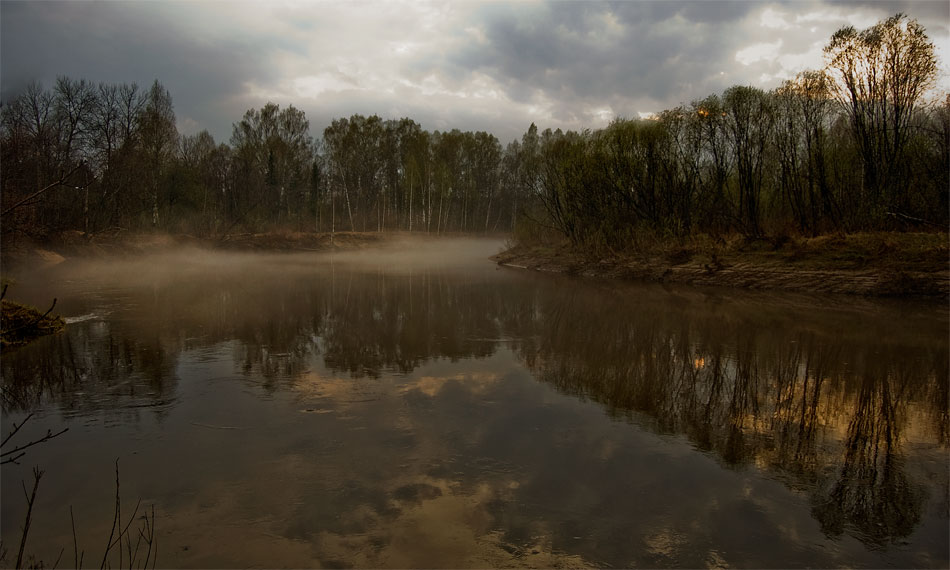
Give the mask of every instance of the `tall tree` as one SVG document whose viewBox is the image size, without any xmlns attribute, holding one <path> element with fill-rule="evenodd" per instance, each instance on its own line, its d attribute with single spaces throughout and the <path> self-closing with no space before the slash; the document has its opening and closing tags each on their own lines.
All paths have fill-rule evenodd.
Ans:
<svg viewBox="0 0 950 570">
<path fill-rule="evenodd" d="M 151 207 L 151 223 L 153 227 L 158 227 L 160 223 L 161 196 L 163 179 L 178 148 L 178 134 L 172 98 L 167 89 L 155 80 L 148 92 L 138 121 L 143 161 L 139 175 L 144 179 Z"/>
<path fill-rule="evenodd" d="M 838 211 L 832 192 L 827 167 L 828 124 L 830 119 L 831 102 L 827 75 L 819 71 L 807 71 L 799 74 L 795 79 L 786 81 L 775 91 L 776 115 L 774 138 L 779 165 L 778 186 L 781 190 L 782 198 L 794 216 L 800 231 L 814 235 L 819 232 L 823 222 L 837 223 Z"/>
<path fill-rule="evenodd" d="M 310 180 L 313 151 L 313 140 L 309 133 L 309 123 L 304 112 L 291 105 L 282 110 L 277 104 L 268 103 L 259 110 L 249 109 L 240 122 L 233 125 L 231 141 L 238 163 L 243 185 L 248 193 L 241 202 L 245 218 L 253 210 L 260 212 L 262 218 L 271 223 L 279 224 L 292 218 L 298 225 L 303 221 L 301 216 L 306 210 L 306 202 Z"/>
<path fill-rule="evenodd" d="M 860 149 L 863 167 L 865 193 L 873 205 L 872 216 L 879 220 L 887 208 L 903 208 L 910 178 L 905 152 L 915 111 L 925 92 L 934 84 L 937 68 L 934 46 L 919 23 L 899 13 L 862 31 L 850 26 L 838 29 L 825 49 L 829 71 L 834 79 L 834 91 L 848 116 L 855 141 Z"/>
<path fill-rule="evenodd" d="M 737 202 L 739 218 L 742 229 L 752 235 L 758 235 L 761 229 L 760 218 L 765 181 L 764 170 L 766 162 L 766 153 L 771 133 L 774 115 L 770 99 L 766 93 L 753 87 L 737 86 L 725 90 L 722 98 L 726 115 L 726 124 L 735 158 L 737 181 Z"/>
</svg>

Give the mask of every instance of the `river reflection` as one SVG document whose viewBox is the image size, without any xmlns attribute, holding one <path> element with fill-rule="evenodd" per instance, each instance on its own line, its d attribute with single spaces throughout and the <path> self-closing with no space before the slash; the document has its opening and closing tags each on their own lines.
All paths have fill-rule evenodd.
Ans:
<svg viewBox="0 0 950 570">
<path fill-rule="evenodd" d="M 946 448 L 948 396 L 947 391 L 947 348 L 939 319 L 929 331 L 915 316 L 893 312 L 885 319 L 818 306 L 803 311 L 768 309 L 761 304 L 711 303 L 666 295 L 665 303 L 656 297 L 612 292 L 606 295 L 580 297 L 574 291 L 552 302 L 536 324 L 541 346 L 520 351 L 525 361 L 537 377 L 570 394 L 602 403 L 611 415 L 632 418 L 661 432 L 684 434 L 701 449 L 713 451 L 724 464 L 735 467 L 749 462 L 810 493 L 813 513 L 828 536 L 851 532 L 871 548 L 909 536 L 917 525 L 926 484 L 911 480 L 904 470 L 904 444 L 910 440 Z"/>
<path fill-rule="evenodd" d="M 484 258 L 498 250 L 496 241 L 416 242 L 407 257 L 393 250 L 354 256 L 209 254 L 197 252 L 69 267 L 25 277 L 19 283 L 38 299 L 55 295 L 72 322 L 65 333 L 3 355 L 3 432 L 33 409 L 44 426 L 71 426 L 67 435 L 37 448 L 24 466 L 3 466 L 3 544 L 14 544 L 25 507 L 18 483 L 33 463 L 49 469 L 32 549 L 49 562 L 71 541 L 67 504 L 85 515 L 80 541 L 92 550 L 111 524 L 110 471 L 114 457 L 123 457 L 123 488 L 157 507 L 161 566 L 623 566 L 721 567 L 880 566 L 946 567 L 948 560 L 948 315 L 939 305 L 602 284 L 496 268 Z M 436 262 L 427 254 L 449 251 Z"/>
</svg>

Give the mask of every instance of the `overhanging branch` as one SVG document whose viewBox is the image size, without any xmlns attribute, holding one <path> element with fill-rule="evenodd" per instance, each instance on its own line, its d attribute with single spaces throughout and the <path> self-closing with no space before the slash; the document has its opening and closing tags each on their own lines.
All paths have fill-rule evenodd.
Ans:
<svg viewBox="0 0 950 570">
<path fill-rule="evenodd" d="M 5 216 L 10 212 L 19 207 L 50 189 L 57 186 L 64 185 L 67 179 L 69 178 L 82 167 L 84 163 L 81 162 L 67 173 L 63 175 L 56 181 L 26 197 L 8 208 L 0 212 L 0 216 Z"/>
</svg>

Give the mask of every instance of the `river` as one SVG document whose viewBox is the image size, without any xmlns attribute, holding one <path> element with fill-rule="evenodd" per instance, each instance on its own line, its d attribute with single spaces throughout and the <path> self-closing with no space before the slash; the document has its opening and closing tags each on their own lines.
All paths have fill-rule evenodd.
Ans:
<svg viewBox="0 0 950 570">
<path fill-rule="evenodd" d="M 34 465 L 46 471 L 38 488 L 26 552 L 50 567 L 62 550 L 61 568 L 75 565 L 71 512 L 84 565 L 99 567 L 114 520 L 117 465 L 123 521 L 141 504 L 131 528 L 138 529 L 153 507 L 158 567 L 947 567 L 950 547 L 948 449 L 948 312 L 945 304 L 599 282 L 497 267 L 486 258 L 502 249 L 500 240 L 415 240 L 357 253 L 226 253 L 187 249 L 126 258 L 72 261 L 19 276 L 9 295 L 45 308 L 54 296 L 67 331 L 2 354 L 3 437 L 31 411 L 35 414 L 13 440 L 22 443 L 68 426 L 67 433 L 31 448 L 19 463 L 2 466 L 2 535 L 7 567 L 15 561 Z"/>
</svg>

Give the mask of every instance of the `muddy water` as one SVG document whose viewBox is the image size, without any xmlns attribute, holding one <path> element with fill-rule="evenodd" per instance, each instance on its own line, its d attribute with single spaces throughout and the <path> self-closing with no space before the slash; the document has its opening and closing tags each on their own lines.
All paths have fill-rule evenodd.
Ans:
<svg viewBox="0 0 950 570">
<path fill-rule="evenodd" d="M 64 548 L 61 567 L 74 565 L 70 507 L 85 565 L 99 566 L 113 520 L 116 458 L 124 518 L 138 501 L 155 509 L 159 567 L 521 567 L 584 566 L 643 567 L 948 567 L 948 317 L 945 305 L 596 283 L 498 268 L 485 259 L 502 247 L 496 240 L 405 243 L 397 249 L 351 255 L 210 253 L 194 250 L 130 259 L 66 264 L 21 277 L 11 293 L 41 306 L 53 296 L 70 323 L 66 332 L 2 355 L 3 436 L 31 410 L 36 413 L 16 440 L 67 427 L 67 434 L 31 449 L 19 464 L 2 467 L 2 534 L 7 566 L 14 562 L 26 503 L 21 486 L 35 464 L 44 471 L 26 550 L 50 566 Z"/>
</svg>

